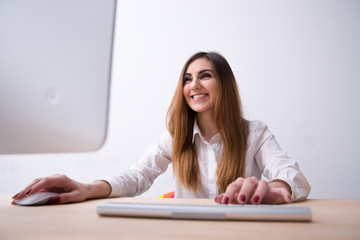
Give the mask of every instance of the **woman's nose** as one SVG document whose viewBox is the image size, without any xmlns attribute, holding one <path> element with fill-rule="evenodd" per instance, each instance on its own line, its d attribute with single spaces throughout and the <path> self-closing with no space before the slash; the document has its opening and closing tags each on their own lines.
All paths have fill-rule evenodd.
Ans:
<svg viewBox="0 0 360 240">
<path fill-rule="evenodd" d="M 191 89 L 199 89 L 201 86 L 199 80 L 200 79 L 194 78 L 191 83 Z"/>
</svg>

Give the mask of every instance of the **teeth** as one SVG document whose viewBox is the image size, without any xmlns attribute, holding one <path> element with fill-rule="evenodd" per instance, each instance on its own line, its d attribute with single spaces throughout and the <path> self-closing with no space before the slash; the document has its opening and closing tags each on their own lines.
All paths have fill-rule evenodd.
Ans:
<svg viewBox="0 0 360 240">
<path fill-rule="evenodd" d="M 194 99 L 198 99 L 206 96 L 206 94 L 200 94 L 198 95 L 194 95 L 193 97 Z"/>
</svg>

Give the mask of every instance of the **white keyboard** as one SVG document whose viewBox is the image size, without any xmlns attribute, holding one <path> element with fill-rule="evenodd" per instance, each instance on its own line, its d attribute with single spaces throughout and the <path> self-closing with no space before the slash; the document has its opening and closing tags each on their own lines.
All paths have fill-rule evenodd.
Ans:
<svg viewBox="0 0 360 240">
<path fill-rule="evenodd" d="M 240 220 L 263 221 L 311 221 L 312 215 L 310 208 L 291 205 L 231 205 L 209 204 L 205 205 L 193 204 L 165 204 L 143 203 L 121 202 L 98 203 L 97 212 L 100 216 L 136 217 L 155 218 L 190 219 L 205 220 Z"/>
</svg>

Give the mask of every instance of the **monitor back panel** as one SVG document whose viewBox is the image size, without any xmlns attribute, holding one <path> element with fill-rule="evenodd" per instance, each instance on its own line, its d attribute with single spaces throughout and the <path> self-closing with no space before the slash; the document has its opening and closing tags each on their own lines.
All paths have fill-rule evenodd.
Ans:
<svg viewBox="0 0 360 240">
<path fill-rule="evenodd" d="M 43 1 L 39 0 L 2 0 L 0 6 L 0 154 L 36 153 L 79 152 L 93 151 L 99 149 L 103 144 L 106 138 L 113 41 L 115 18 L 116 0 L 78 0 L 74 1 L 62 0 Z"/>
</svg>

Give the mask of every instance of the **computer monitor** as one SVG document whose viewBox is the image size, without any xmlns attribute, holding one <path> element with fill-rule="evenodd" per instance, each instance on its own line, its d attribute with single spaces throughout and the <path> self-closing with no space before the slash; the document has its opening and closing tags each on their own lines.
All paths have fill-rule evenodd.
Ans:
<svg viewBox="0 0 360 240">
<path fill-rule="evenodd" d="M 116 8 L 116 0 L 0 0 L 0 154 L 47 153 L 82 152 L 94 151 L 100 148 L 105 143 L 107 128 L 113 42 Z"/>
</svg>

